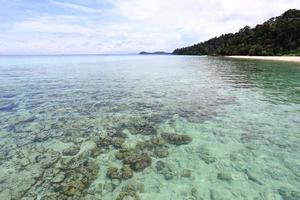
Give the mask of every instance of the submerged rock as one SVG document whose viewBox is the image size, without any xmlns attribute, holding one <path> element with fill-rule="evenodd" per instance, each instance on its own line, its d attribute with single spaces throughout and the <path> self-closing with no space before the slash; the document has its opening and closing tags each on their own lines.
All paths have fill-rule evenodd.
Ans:
<svg viewBox="0 0 300 200">
<path fill-rule="evenodd" d="M 136 192 L 132 191 L 129 191 L 125 192 L 120 192 L 116 199 L 117 200 L 140 200 L 140 198 Z"/>
<path fill-rule="evenodd" d="M 126 157 L 130 155 L 139 152 L 135 150 L 137 149 L 120 149 L 115 155 L 116 158 L 120 160 L 122 160 Z"/>
<path fill-rule="evenodd" d="M 52 183 L 59 183 L 63 182 L 63 181 L 65 178 L 65 173 L 62 171 L 60 172 L 53 177 L 52 179 Z"/>
<path fill-rule="evenodd" d="M 108 178 L 113 179 L 121 179 L 121 175 L 117 167 L 109 167 L 107 170 L 106 175 Z"/>
<path fill-rule="evenodd" d="M 177 145 L 181 145 L 190 143 L 192 140 L 192 138 L 186 135 L 172 134 L 165 133 L 161 135 L 163 136 L 162 137 L 170 144 Z"/>
<path fill-rule="evenodd" d="M 297 191 L 286 188 L 280 188 L 278 191 L 278 192 L 282 198 L 284 200 L 299 200 L 300 198 L 300 191 Z"/>
<path fill-rule="evenodd" d="M 64 167 L 65 171 L 65 178 L 62 183 L 57 184 L 52 186 L 56 187 L 55 191 L 63 195 L 72 197 L 72 199 L 80 199 L 85 191 L 96 177 L 98 172 L 98 167 L 96 163 L 92 161 L 85 159 L 82 160 L 80 157 L 79 164 L 73 169 L 68 167 Z"/>
<path fill-rule="evenodd" d="M 140 154 L 133 154 L 129 155 L 123 159 L 123 161 L 125 164 L 129 164 L 132 169 L 136 171 L 141 171 L 145 169 L 146 168 L 151 165 L 151 158 L 148 154 L 144 153 Z"/>
<path fill-rule="evenodd" d="M 43 142 L 49 139 L 49 136 L 43 132 L 39 132 L 35 134 L 32 139 L 32 142 Z"/>
<path fill-rule="evenodd" d="M 233 180 L 232 177 L 231 173 L 227 172 L 222 172 L 217 174 L 217 178 L 220 180 L 229 182 Z"/>
<path fill-rule="evenodd" d="M 97 148 L 91 149 L 90 154 L 91 157 L 95 157 L 99 156 L 102 152 L 101 149 L 100 149 L 96 147 Z"/>
<path fill-rule="evenodd" d="M 204 148 L 202 147 L 198 149 L 197 152 L 199 157 L 207 164 L 211 164 L 215 162 L 216 162 L 217 159 L 215 159 L 217 158 L 213 156 L 207 148 Z"/>
<path fill-rule="evenodd" d="M 133 173 L 132 170 L 129 165 L 123 165 L 123 167 L 121 169 L 121 174 L 123 179 L 129 179 L 133 177 Z"/>
<path fill-rule="evenodd" d="M 142 121 L 138 121 L 136 122 L 132 125 L 133 126 L 128 128 L 130 132 L 130 133 L 136 135 L 134 134 L 151 135 L 155 135 L 157 132 L 156 127 L 151 123 Z"/>
<path fill-rule="evenodd" d="M 68 182 L 67 183 L 64 188 L 63 193 L 64 194 L 68 196 L 73 196 L 77 193 L 79 193 L 84 190 L 86 186 L 85 187 L 85 183 L 80 180 L 71 180 Z"/>
<path fill-rule="evenodd" d="M 175 174 L 170 166 L 166 163 L 162 161 L 157 161 L 156 164 L 156 168 L 159 174 L 162 174 L 166 180 L 169 180 L 173 178 Z"/>
<path fill-rule="evenodd" d="M 123 129 L 124 129 L 127 127 L 123 124 L 121 124 L 120 127 L 116 127 L 110 128 L 106 130 L 108 136 L 114 138 L 125 138 L 123 139 L 127 138 L 127 136 L 124 132 L 123 134 Z"/>
<path fill-rule="evenodd" d="M 257 178 L 258 176 L 253 174 L 253 173 L 246 169 L 242 171 L 246 174 L 246 175 L 248 179 L 249 180 L 250 180 L 258 184 L 263 185 L 263 182 L 261 181 Z"/>
<path fill-rule="evenodd" d="M 163 139 L 161 136 L 154 136 L 156 137 L 152 137 L 150 141 L 151 141 L 152 144 L 159 146 L 163 146 L 165 143 L 164 137 Z"/>
<path fill-rule="evenodd" d="M 36 163 L 40 164 L 42 168 L 48 168 L 53 165 L 58 161 L 60 157 L 60 153 L 52 150 L 48 150 L 47 153 L 37 155 L 34 159 Z"/>
<path fill-rule="evenodd" d="M 154 149 L 155 148 L 155 144 L 154 146 L 150 141 L 146 140 L 147 141 L 142 141 L 137 143 L 135 149 L 143 151 L 146 150 L 150 151 Z"/>
<path fill-rule="evenodd" d="M 76 145 L 74 145 L 70 147 L 63 150 L 62 154 L 65 156 L 74 156 L 80 151 L 80 147 Z"/>
<path fill-rule="evenodd" d="M 154 150 L 154 154 L 159 158 L 164 158 L 168 156 L 169 154 L 169 152 L 167 148 L 157 148 Z"/>
<path fill-rule="evenodd" d="M 136 150 L 137 149 L 126 150 L 122 149 L 116 154 L 116 158 L 122 160 L 124 164 L 128 164 L 132 170 L 133 169 L 135 171 L 141 171 L 151 165 L 151 157 L 146 153 L 141 153 Z"/>
<path fill-rule="evenodd" d="M 124 179 L 125 180 L 129 179 L 133 177 L 133 172 L 130 166 L 131 165 L 125 164 L 124 164 L 120 170 L 116 167 L 110 167 L 107 169 L 106 176 L 107 177 L 113 180 L 119 179 L 118 180 Z"/>
<path fill-rule="evenodd" d="M 122 148 L 122 146 L 125 141 L 125 139 L 123 138 L 116 138 L 112 140 L 112 145 L 116 148 Z"/>
<path fill-rule="evenodd" d="M 189 169 L 185 169 L 181 172 L 181 176 L 187 178 L 191 177 L 191 170 Z"/>
<path fill-rule="evenodd" d="M 99 148 L 109 149 L 110 145 L 112 145 L 112 143 L 113 139 L 111 137 L 107 136 L 105 137 L 98 137 L 94 139 L 95 141 L 95 142 Z"/>
<path fill-rule="evenodd" d="M 191 196 L 195 197 L 196 199 L 197 197 L 197 191 L 198 193 L 197 188 L 193 187 L 192 186 L 191 192 Z"/>
</svg>

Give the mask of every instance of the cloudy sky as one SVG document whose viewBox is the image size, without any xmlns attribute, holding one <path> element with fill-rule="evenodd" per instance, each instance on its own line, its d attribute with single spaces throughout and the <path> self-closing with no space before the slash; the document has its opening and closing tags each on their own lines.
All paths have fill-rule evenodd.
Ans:
<svg viewBox="0 0 300 200">
<path fill-rule="evenodd" d="M 286 10 L 292 8 L 300 9 L 300 0 L 0 0 L 0 54 L 59 54 L 106 53 L 135 53 L 143 50 L 148 51 L 162 50 L 171 51 L 176 48 L 199 42 L 224 33 L 237 31 L 246 25 L 253 26 L 270 18 L 281 14 Z"/>
</svg>

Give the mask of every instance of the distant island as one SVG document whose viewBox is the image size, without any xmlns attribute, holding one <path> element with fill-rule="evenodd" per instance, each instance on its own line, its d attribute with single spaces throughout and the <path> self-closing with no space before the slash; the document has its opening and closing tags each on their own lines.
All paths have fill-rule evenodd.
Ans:
<svg viewBox="0 0 300 200">
<path fill-rule="evenodd" d="M 162 51 L 150 52 L 147 52 L 143 51 L 138 54 L 140 55 L 170 55 L 171 53 L 166 52 Z"/>
<path fill-rule="evenodd" d="M 174 50 L 173 54 L 178 55 L 234 55 L 257 56 L 265 56 L 300 55 L 300 10 L 290 9 L 280 16 L 270 19 L 262 24 L 256 25 L 253 29 L 248 26 L 243 28 L 238 32 L 234 34 L 230 33 L 221 35 L 220 37 L 216 37 L 204 42 L 199 43 L 194 45 Z"/>
</svg>

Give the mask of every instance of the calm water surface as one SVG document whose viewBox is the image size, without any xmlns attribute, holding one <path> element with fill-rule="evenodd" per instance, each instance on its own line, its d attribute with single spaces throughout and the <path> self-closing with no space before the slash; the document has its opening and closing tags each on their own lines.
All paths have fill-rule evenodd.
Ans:
<svg viewBox="0 0 300 200">
<path fill-rule="evenodd" d="M 277 62 L 234 60 L 222 58 L 175 56 L 1 56 L 0 61 L 0 200 L 38 199 L 49 200 L 55 199 L 118 200 L 151 200 L 156 199 L 161 200 L 300 200 L 300 64 Z"/>
</svg>

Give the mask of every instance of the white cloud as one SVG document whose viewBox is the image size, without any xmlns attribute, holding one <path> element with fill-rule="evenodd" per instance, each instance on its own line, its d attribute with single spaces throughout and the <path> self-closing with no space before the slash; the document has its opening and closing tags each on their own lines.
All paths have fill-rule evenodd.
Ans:
<svg viewBox="0 0 300 200">
<path fill-rule="evenodd" d="M 281 14 L 285 11 L 291 8 L 296 8 L 300 9 L 300 0 L 273 0 L 270 4 L 270 0 L 188 0 L 184 1 L 180 0 L 171 0 L 167 1 L 155 0 L 92 0 L 94 7 L 88 6 L 83 3 L 86 1 L 77 1 L 78 4 L 54 1 L 50 4 L 66 9 L 59 15 L 44 15 L 41 12 L 38 18 L 29 18 L 16 22 L 9 31 L 3 31 L 0 35 L 0 43 L 2 43 L 2 52 L 6 50 L 13 51 L 20 49 L 30 49 L 30 51 L 38 53 L 42 51 L 54 53 L 94 53 L 135 52 L 144 50 L 149 51 L 162 50 L 171 51 L 175 48 L 199 42 L 219 35 L 223 33 L 234 32 L 247 25 L 253 26 L 270 18 Z M 109 4 L 111 6 L 105 8 L 97 6 L 97 2 Z M 74 16 L 74 12 L 68 14 L 68 10 L 80 12 Z M 18 44 L 22 40 L 29 41 L 26 43 Z"/>
<path fill-rule="evenodd" d="M 100 9 L 96 9 L 89 7 L 78 4 L 66 2 L 54 1 L 52 1 L 51 4 L 58 7 L 66 9 L 70 9 L 82 12 L 89 13 L 101 13 L 101 10 Z"/>
<path fill-rule="evenodd" d="M 243 26 L 248 24 L 252 26 L 269 18 L 282 13 L 288 9 L 293 8 L 300 8 L 300 1 L 292 0 L 273 0 L 270 4 L 270 0 L 213 0 L 209 1 L 203 0 L 187 0 L 189 1 L 175 0 L 164 1 L 158 0 L 130 0 L 126 1 L 120 0 L 115 0 L 114 3 L 116 13 L 121 13 L 122 16 L 134 21 L 160 28 L 179 29 L 193 33 L 197 33 L 200 35 L 205 35 L 211 37 L 231 30 L 232 31 L 237 30 Z"/>
<path fill-rule="evenodd" d="M 94 31 L 90 29 L 79 25 L 67 24 L 53 21 L 33 20 L 27 20 L 25 21 L 17 22 L 15 25 L 16 30 L 21 31 L 31 31 L 35 32 L 54 33 L 74 33 L 87 34 L 92 32 Z"/>
</svg>

